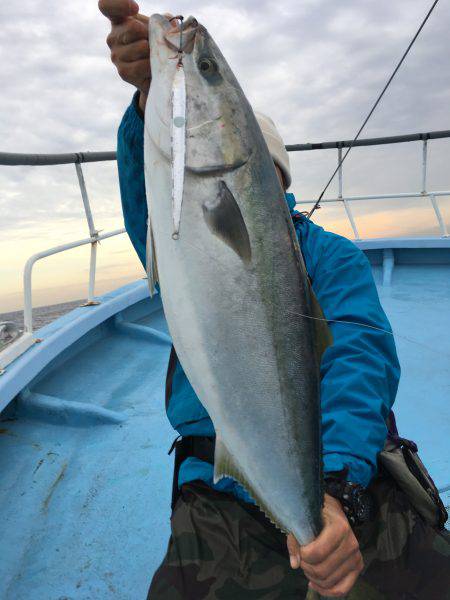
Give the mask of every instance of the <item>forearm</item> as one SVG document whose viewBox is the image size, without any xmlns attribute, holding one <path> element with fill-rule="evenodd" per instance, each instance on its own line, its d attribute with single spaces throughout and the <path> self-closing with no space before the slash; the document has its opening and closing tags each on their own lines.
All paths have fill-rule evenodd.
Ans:
<svg viewBox="0 0 450 600">
<path fill-rule="evenodd" d="M 138 93 L 136 93 L 130 106 L 125 113 L 119 128 L 117 143 L 117 159 L 122 207 L 125 225 L 128 234 L 142 263 L 145 268 L 146 226 L 148 213 L 146 197 L 144 171 L 143 136 L 144 125 L 142 118 L 139 114 L 138 105 L 139 100 Z"/>
<path fill-rule="evenodd" d="M 334 342 L 322 356 L 321 376 L 322 433 L 325 471 L 339 471 L 348 466 L 348 479 L 366 486 L 377 471 L 377 453 L 382 449 L 386 436 L 386 419 L 395 398 L 400 372 L 394 342 L 388 321 L 380 304 L 370 266 L 364 254 L 349 241 L 324 231 L 314 226 L 309 227 L 310 236 L 303 241 L 307 266 L 317 297 L 331 328 Z"/>
<path fill-rule="evenodd" d="M 387 434 L 386 419 L 395 397 L 398 370 L 396 362 L 395 351 L 383 337 L 388 335 L 381 332 L 377 334 L 354 331 L 353 337 L 346 330 L 345 345 L 339 343 L 330 349 L 322 364 L 322 413 L 324 461 L 324 468 L 326 472 L 347 468 L 349 480 L 366 486 L 377 472 L 377 453 L 382 450 Z M 344 328 L 344 324 L 338 326 Z"/>
</svg>

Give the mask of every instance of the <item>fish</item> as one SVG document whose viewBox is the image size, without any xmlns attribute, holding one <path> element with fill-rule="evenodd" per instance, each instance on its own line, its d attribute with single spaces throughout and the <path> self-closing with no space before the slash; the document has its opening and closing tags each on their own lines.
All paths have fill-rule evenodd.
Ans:
<svg viewBox="0 0 450 600">
<path fill-rule="evenodd" d="M 318 535 L 322 527 L 321 511 L 323 503 L 320 395 L 320 356 L 331 340 L 327 327 L 317 315 L 322 314 L 310 284 L 290 214 L 273 162 L 252 109 L 236 77 L 207 29 L 192 16 L 182 22 L 156 14 L 149 19 L 151 82 L 145 110 L 144 141 L 144 164 L 148 211 L 147 270 L 151 291 L 157 274 L 164 313 L 179 360 L 195 392 L 211 418 L 216 432 L 214 482 L 228 476 L 240 483 L 273 524 L 282 531 L 292 533 L 300 544 L 307 544 Z M 298 313 L 312 318 L 296 319 Z"/>
</svg>

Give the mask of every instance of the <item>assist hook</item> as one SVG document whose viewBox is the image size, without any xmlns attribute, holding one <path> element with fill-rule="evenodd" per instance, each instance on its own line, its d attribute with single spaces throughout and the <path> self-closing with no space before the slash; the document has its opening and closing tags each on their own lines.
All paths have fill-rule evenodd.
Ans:
<svg viewBox="0 0 450 600">
<path fill-rule="evenodd" d="M 184 18 L 182 15 L 178 15 L 168 19 L 171 21 L 176 20 L 180 21 L 180 36 L 178 54 L 178 61 L 177 65 L 182 65 L 183 45 L 182 47 L 183 37 L 183 24 Z"/>
</svg>

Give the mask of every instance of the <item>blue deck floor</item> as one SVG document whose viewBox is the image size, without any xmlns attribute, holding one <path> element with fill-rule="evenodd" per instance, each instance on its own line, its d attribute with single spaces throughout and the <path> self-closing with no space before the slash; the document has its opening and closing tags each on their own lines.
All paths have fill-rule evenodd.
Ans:
<svg viewBox="0 0 450 600">
<path fill-rule="evenodd" d="M 414 440 L 418 443 L 421 456 L 440 488 L 444 489 L 450 487 L 450 334 L 450 279 L 448 266 L 435 267 L 396 266 L 393 276 L 393 285 L 387 288 L 379 287 L 380 299 L 393 325 L 402 372 L 395 410 L 401 435 Z M 446 495 L 446 502 L 450 504 L 450 494 Z"/>
<path fill-rule="evenodd" d="M 121 423 L 89 423 L 89 416 L 55 414 L 49 423 L 46 413 L 27 416 L 28 408 L 19 409 L 17 420 L 0 422 L 1 434 L 0 467 L 1 472 L 0 503 L 4 535 L 0 551 L 0 596 L 2 600 L 117 599 L 145 598 L 151 575 L 164 552 L 168 537 L 171 457 L 166 454 L 174 435 L 166 420 L 164 406 L 164 379 L 170 346 L 157 340 L 143 339 L 118 332 L 111 322 L 79 343 L 79 352 L 70 356 L 49 375 L 32 387 L 33 392 L 63 399 L 97 405 L 124 414 L 126 420 Z M 161 309 L 137 320 L 140 324 L 167 331 Z"/>
<path fill-rule="evenodd" d="M 140 600 L 145 598 L 149 581 L 166 548 L 169 529 L 169 503 L 172 458 L 166 455 L 174 434 L 167 422 L 164 407 L 164 380 L 170 346 L 164 338 L 167 330 L 158 297 L 152 301 L 144 300 L 121 310 L 119 319 L 113 315 L 89 333 L 84 334 L 69 350 L 51 363 L 44 376 L 30 383 L 29 391 L 3 413 L 0 425 L 0 508 L 2 516 L 2 543 L 0 547 L 0 597 L 4 600 L 100 600 L 107 599 Z M 412 343 L 399 337 L 397 341 L 403 372 L 396 409 L 402 435 L 415 439 L 439 487 L 449 487 L 450 367 L 450 282 L 448 266 L 396 266 L 391 288 L 380 288 L 380 296 L 396 332 L 418 342 Z M 41 337 L 51 336 L 57 324 L 40 330 Z M 130 322 L 141 325 L 133 329 L 122 325 Z M 162 337 L 155 336 L 152 329 L 162 332 Z M 377 281 L 381 275 L 375 267 Z"/>
</svg>

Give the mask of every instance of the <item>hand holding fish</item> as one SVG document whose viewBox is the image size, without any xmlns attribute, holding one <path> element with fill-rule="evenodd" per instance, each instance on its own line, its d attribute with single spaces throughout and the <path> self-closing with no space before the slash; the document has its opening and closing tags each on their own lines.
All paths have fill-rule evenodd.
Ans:
<svg viewBox="0 0 450 600">
<path fill-rule="evenodd" d="M 323 513 L 324 527 L 318 538 L 306 546 L 300 546 L 292 535 L 288 534 L 287 543 L 292 567 L 297 568 L 301 567 L 310 581 L 310 587 L 322 595 L 328 597 L 341 597 L 349 593 L 363 568 L 363 561 L 357 540 L 352 530 L 345 514 L 338 500 L 325 494 Z"/>
<path fill-rule="evenodd" d="M 150 54 L 148 38 L 148 17 L 138 13 L 140 6 L 133 0 L 98 0 L 99 10 L 111 21 L 111 31 L 107 38 L 107 43 L 111 51 L 111 59 L 116 67 L 121 78 L 125 81 L 133 85 L 141 92 L 139 101 L 139 105 L 142 111 L 144 110 L 151 79 L 150 70 Z"/>
</svg>

